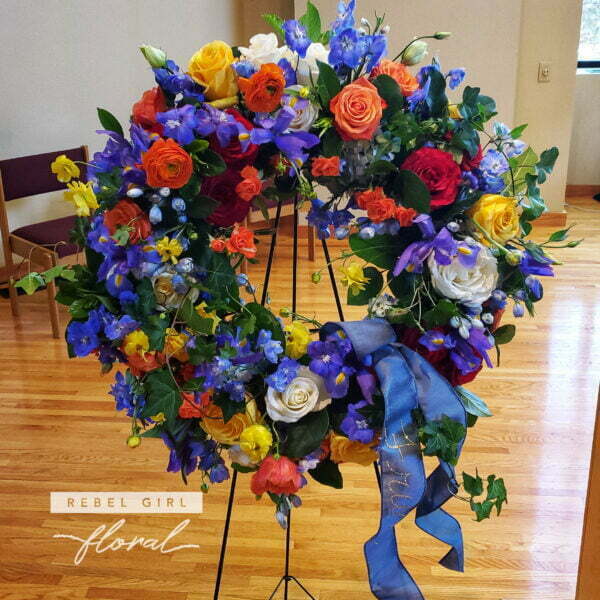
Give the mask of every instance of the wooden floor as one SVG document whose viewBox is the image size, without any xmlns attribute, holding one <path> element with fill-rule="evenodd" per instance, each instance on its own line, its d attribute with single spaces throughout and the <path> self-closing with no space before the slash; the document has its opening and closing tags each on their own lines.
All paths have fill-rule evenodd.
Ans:
<svg viewBox="0 0 600 600">
<path fill-rule="evenodd" d="M 516 340 L 503 350 L 503 367 L 485 371 L 470 388 L 486 398 L 496 417 L 481 422 L 468 438 L 461 466 L 467 471 L 496 472 L 506 478 L 510 502 L 500 518 L 475 524 L 462 501 L 450 501 L 449 508 L 463 522 L 466 546 L 466 573 L 452 573 L 436 564 L 447 548 L 419 531 L 409 519 L 398 528 L 401 555 L 429 600 L 573 600 L 599 374 L 600 332 L 600 204 L 579 197 L 569 209 L 569 224 L 577 223 L 577 236 L 587 240 L 577 249 L 556 251 L 556 257 L 568 261 L 555 279 L 544 281 L 546 293 L 535 320 L 521 319 Z M 22 300 L 22 317 L 13 324 L 7 301 L 0 299 L 0 513 L 0 598 L 13 600 L 54 599 L 211 600 L 229 485 L 216 486 L 205 499 L 205 514 L 193 517 L 190 527 L 177 538 L 179 543 L 199 543 L 201 548 L 162 555 L 142 549 L 88 555 L 80 566 L 72 565 L 77 543 L 51 538 L 57 532 L 87 537 L 99 524 L 115 522 L 111 515 L 61 515 L 49 513 L 49 491 L 157 491 L 185 489 L 179 478 L 164 471 L 168 457 L 161 442 L 150 439 L 133 451 L 125 446 L 129 422 L 116 413 L 107 391 L 113 375 L 100 377 L 95 360 L 67 360 L 64 343 L 51 338 L 43 292 Z M 292 571 L 319 600 L 360 600 L 370 598 L 361 544 L 378 529 L 378 496 L 372 469 L 344 465 L 345 489 L 337 492 L 312 483 L 303 492 L 304 506 L 294 513 Z M 248 488 L 248 475 L 240 476 L 221 600 L 266 600 L 282 574 L 284 535 L 274 521 L 270 501 L 256 502 Z M 337 317 L 327 278 L 317 287 L 309 281 L 314 266 L 303 259 L 300 272 L 300 310 L 325 320 Z M 122 537 L 137 535 L 161 538 L 182 520 L 178 515 L 128 515 Z M 274 271 L 273 306 L 289 305 L 291 247 L 289 237 L 282 237 Z M 347 318 L 361 318 L 362 310 L 347 310 Z M 290 599 L 305 598 L 292 585 Z M 191 489 L 197 489 L 198 479 L 191 477 Z M 318 251 L 316 264 L 323 266 L 322 254 Z M 262 266 L 253 267 L 257 282 Z M 549 230 L 540 228 L 536 235 L 545 236 Z"/>
</svg>

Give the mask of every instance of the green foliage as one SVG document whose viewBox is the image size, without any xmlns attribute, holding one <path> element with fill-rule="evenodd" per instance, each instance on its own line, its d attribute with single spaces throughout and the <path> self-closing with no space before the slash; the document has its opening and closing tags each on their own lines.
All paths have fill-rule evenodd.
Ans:
<svg viewBox="0 0 600 600">
<path fill-rule="evenodd" d="M 487 492 L 484 500 L 483 497 L 484 490 L 483 485 L 483 480 L 476 471 L 476 475 L 472 476 L 464 472 L 462 485 L 466 493 L 470 495 L 470 506 L 476 516 L 476 520 L 479 522 L 490 517 L 492 509 L 496 506 L 497 515 L 500 515 L 503 504 L 507 502 L 507 493 L 503 479 L 493 475 L 487 476 Z"/>
<path fill-rule="evenodd" d="M 510 131 L 510 136 L 512 139 L 516 139 L 520 138 L 524 130 L 527 128 L 528 124 L 523 124 L 514 128 Z"/>
<path fill-rule="evenodd" d="M 463 386 L 457 386 L 454 388 L 467 413 L 476 417 L 490 417 L 493 415 L 484 401 L 478 396 Z"/>
<path fill-rule="evenodd" d="M 244 308 L 243 313 L 252 315 L 254 317 L 255 327 L 256 331 L 263 329 L 268 330 L 272 332 L 272 339 L 285 343 L 285 336 L 279 320 L 274 315 L 274 314 L 263 306 L 255 302 L 252 302 L 245 305 Z"/>
<path fill-rule="evenodd" d="M 317 61 L 319 72 L 316 85 L 317 92 L 324 108 L 328 109 L 330 100 L 338 94 L 341 90 L 341 85 L 338 77 L 333 68 L 325 62 Z"/>
<path fill-rule="evenodd" d="M 236 312 L 239 308 L 239 288 L 235 276 L 235 272 L 230 263 L 229 259 L 225 254 L 211 253 L 207 267 L 208 275 L 204 283 L 208 290 L 213 294 L 219 297 Z"/>
<path fill-rule="evenodd" d="M 325 131 L 322 138 L 323 155 L 327 157 L 335 156 L 339 156 L 341 154 L 343 142 L 335 128 L 330 128 Z"/>
<path fill-rule="evenodd" d="M 195 347 L 187 349 L 190 363 L 194 365 L 198 365 L 202 363 L 211 361 L 216 356 L 216 343 L 208 343 L 203 340 L 198 340 Z"/>
<path fill-rule="evenodd" d="M 448 99 L 445 92 L 446 86 L 446 80 L 443 74 L 434 69 L 429 72 L 430 87 L 429 85 L 429 93 L 426 100 L 432 118 L 443 118 L 447 116 L 448 108 Z"/>
<path fill-rule="evenodd" d="M 213 396 L 213 402 L 222 409 L 224 423 L 226 423 L 236 414 L 245 412 L 245 402 L 236 402 L 232 400 L 229 394 L 220 393 Z"/>
<path fill-rule="evenodd" d="M 558 242 L 566 240 L 568 237 L 569 232 L 572 227 L 572 226 L 568 227 L 568 228 L 554 232 L 549 236 L 548 241 L 551 242 Z"/>
<path fill-rule="evenodd" d="M 262 17 L 265 22 L 270 26 L 277 35 L 282 43 L 285 39 L 285 35 L 282 26 L 284 22 L 282 18 L 275 14 L 263 14 Z"/>
<path fill-rule="evenodd" d="M 102 108 L 97 108 L 97 112 L 99 120 L 104 130 L 112 131 L 122 136 L 124 135 L 123 129 L 118 120 L 114 115 L 108 111 Z"/>
<path fill-rule="evenodd" d="M 212 319 L 200 316 L 196 310 L 193 303 L 187 298 L 179 310 L 179 316 L 194 333 L 204 335 L 209 335 L 213 333 L 214 323 Z"/>
<path fill-rule="evenodd" d="M 407 170 L 400 170 L 395 177 L 393 184 L 393 188 L 395 193 L 400 195 L 402 205 L 408 208 L 412 208 L 419 213 L 429 213 L 431 198 L 429 190 L 420 178 L 414 172 Z"/>
<path fill-rule="evenodd" d="M 383 276 L 379 270 L 373 267 L 367 267 L 363 270 L 364 274 L 369 280 L 364 289 L 355 294 L 348 290 L 347 299 L 347 304 L 354 306 L 364 305 L 368 304 L 369 300 L 379 295 L 384 282 Z"/>
<path fill-rule="evenodd" d="M 541 153 L 540 158 L 536 166 L 538 177 L 538 183 L 541 184 L 545 182 L 549 174 L 551 174 L 559 154 L 559 151 L 557 147 L 553 147 L 550 149 L 546 150 Z"/>
<path fill-rule="evenodd" d="M 442 299 L 434 307 L 423 314 L 423 319 L 429 328 L 446 325 L 451 318 L 460 315 L 457 306 L 451 301 L 447 299 Z"/>
<path fill-rule="evenodd" d="M 23 289 L 29 296 L 46 284 L 60 277 L 69 281 L 74 281 L 76 276 L 75 272 L 66 265 L 56 265 L 50 269 L 41 273 L 33 271 L 16 282 L 13 286 Z"/>
<path fill-rule="evenodd" d="M 536 172 L 535 165 L 538 159 L 536 154 L 529 146 L 524 152 L 519 155 L 509 159 L 509 165 L 512 170 L 512 176 L 510 170 L 503 174 L 503 179 L 505 183 L 505 187 L 504 192 L 513 195 L 519 195 L 525 193 L 527 189 L 526 175 L 530 174 L 535 175 Z M 514 190 L 513 187 L 513 180 L 514 182 Z"/>
<path fill-rule="evenodd" d="M 282 453 L 291 458 L 300 458 L 305 456 L 319 447 L 329 428 L 329 417 L 326 409 L 309 413 L 298 421 L 296 423 L 290 424 L 287 430 L 287 436 Z"/>
<path fill-rule="evenodd" d="M 452 419 L 446 415 L 443 415 L 440 421 L 429 421 L 420 427 L 418 432 L 419 438 L 423 446 L 423 453 L 427 456 L 435 456 L 453 465 L 457 464 L 459 452 L 459 446 L 466 434 L 466 428 L 460 423 Z"/>
<path fill-rule="evenodd" d="M 312 478 L 324 485 L 332 487 L 336 489 L 343 489 L 343 478 L 338 465 L 329 459 L 325 459 L 320 461 L 316 467 L 308 471 Z"/>
<path fill-rule="evenodd" d="M 357 256 L 370 263 L 382 269 L 387 270 L 392 269 L 396 261 L 397 257 L 401 254 L 402 248 L 397 236 L 392 236 L 388 234 L 380 235 L 372 240 L 363 240 L 356 233 L 349 237 L 350 246 Z"/>
<path fill-rule="evenodd" d="M 169 320 L 160 317 L 160 315 L 150 315 L 145 320 L 141 327 L 148 337 L 150 350 L 162 350 L 164 346 L 165 334 L 166 330 L 169 326 Z"/>
<path fill-rule="evenodd" d="M 149 418 L 159 413 L 163 413 L 166 420 L 164 425 L 168 428 L 174 426 L 181 403 L 180 393 L 176 383 L 167 367 L 149 372 L 143 383 L 144 390 L 146 394 L 146 403 L 142 409 L 140 416 L 143 418 Z"/>
<path fill-rule="evenodd" d="M 459 111 L 464 118 L 470 121 L 473 127 L 481 131 L 484 127 L 484 124 L 497 114 L 495 101 L 491 98 L 480 94 L 480 88 L 474 88 L 467 85 L 463 91 L 462 103 L 459 106 Z"/>
<path fill-rule="evenodd" d="M 221 174 L 226 170 L 226 165 L 222 157 L 212 150 L 207 149 L 202 152 L 192 155 L 195 171 L 203 176 L 209 177 Z"/>
<path fill-rule="evenodd" d="M 496 345 L 500 345 L 509 343 L 514 338 L 516 331 L 516 326 L 512 324 L 508 324 L 502 326 L 495 330 L 493 334 Z"/>
<path fill-rule="evenodd" d="M 321 20 L 319 12 L 315 5 L 309 0 L 307 3 L 307 9 L 305 14 L 299 18 L 299 22 L 306 28 L 309 37 L 314 43 L 324 42 L 323 37 L 324 34 L 321 31 Z"/>
<path fill-rule="evenodd" d="M 384 99 L 387 104 L 387 107 L 384 111 L 383 116 L 387 117 L 401 111 L 404 105 L 404 97 L 396 81 L 386 74 L 383 74 L 376 77 L 372 82 L 377 89 L 380 97 Z"/>
<path fill-rule="evenodd" d="M 194 197 L 192 201 L 188 203 L 186 212 L 192 219 L 206 219 L 215 209 L 219 203 L 215 200 L 207 196 L 201 195 Z"/>
</svg>

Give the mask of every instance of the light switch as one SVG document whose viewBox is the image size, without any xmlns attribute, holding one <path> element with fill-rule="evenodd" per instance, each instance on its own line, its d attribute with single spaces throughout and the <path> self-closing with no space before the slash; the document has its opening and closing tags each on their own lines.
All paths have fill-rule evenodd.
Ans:
<svg viewBox="0 0 600 600">
<path fill-rule="evenodd" d="M 545 83 L 550 82 L 551 62 L 540 62 L 538 69 L 538 83 Z"/>
</svg>

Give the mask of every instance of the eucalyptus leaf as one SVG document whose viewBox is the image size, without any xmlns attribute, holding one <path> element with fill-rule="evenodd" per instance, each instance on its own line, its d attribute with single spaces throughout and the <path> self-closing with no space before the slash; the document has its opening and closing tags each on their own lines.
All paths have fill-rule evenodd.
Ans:
<svg viewBox="0 0 600 600">
<path fill-rule="evenodd" d="M 475 394 L 463 386 L 455 386 L 455 390 L 467 413 L 479 417 L 490 417 L 493 415 L 484 401 Z"/>
</svg>

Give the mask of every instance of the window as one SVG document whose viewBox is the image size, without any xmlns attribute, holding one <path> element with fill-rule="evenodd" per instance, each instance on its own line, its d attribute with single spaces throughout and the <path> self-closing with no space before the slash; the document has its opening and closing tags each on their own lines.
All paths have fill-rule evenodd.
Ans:
<svg viewBox="0 0 600 600">
<path fill-rule="evenodd" d="M 600 0 L 583 0 L 582 19 L 578 55 L 578 68 L 600 68 Z"/>
</svg>

